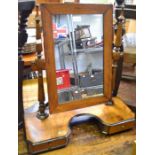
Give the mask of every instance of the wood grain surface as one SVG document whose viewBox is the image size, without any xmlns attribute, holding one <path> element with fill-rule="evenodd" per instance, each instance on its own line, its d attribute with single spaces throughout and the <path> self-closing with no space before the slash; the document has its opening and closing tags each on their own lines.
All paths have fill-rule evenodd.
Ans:
<svg viewBox="0 0 155 155">
<path fill-rule="evenodd" d="M 100 132 L 100 131 L 97 125 L 93 123 L 90 124 L 88 123 L 80 125 L 73 126 L 72 133 L 71 133 L 67 147 L 53 151 L 47 152 L 48 153 L 43 153 L 43 155 L 62 155 L 60 154 L 67 155 L 75 155 L 73 154 L 80 155 L 131 155 L 133 149 L 133 145 L 132 144 L 136 137 L 135 136 L 135 130 L 132 130 L 120 133 L 110 136 L 106 136 Z M 24 83 L 23 88 L 24 106 L 26 110 L 36 103 L 37 101 L 37 81 L 38 80 L 35 79 L 31 80 L 25 80 Z M 124 89 L 127 87 L 129 89 L 131 84 L 124 81 L 120 88 L 119 95 L 125 98 L 122 99 L 132 102 L 130 101 L 135 102 L 135 100 L 130 96 L 131 94 L 128 89 Z M 19 155 L 24 155 L 28 154 L 27 151 L 26 144 L 24 140 L 23 130 L 19 130 Z M 46 88 L 46 81 L 44 78 L 44 82 L 45 88 Z M 134 89 L 133 83 L 132 85 L 132 90 Z M 47 94 L 47 89 L 44 90 Z M 34 112 L 38 109 L 33 109 Z M 124 95 L 125 93 L 126 91 L 126 95 Z M 130 100 L 131 97 L 131 101 Z"/>
<path fill-rule="evenodd" d="M 39 154 L 42 155 L 132 155 L 133 149 L 134 149 L 133 144 L 136 137 L 135 134 L 136 134 L 135 129 L 121 133 L 116 134 L 111 136 L 106 136 L 103 134 L 101 134 L 99 129 L 97 125 L 92 122 L 93 123 L 89 122 L 91 123 L 80 124 L 73 127 L 71 137 L 70 135 L 68 146 L 57 150 L 49 151 L 45 153 Z M 18 136 L 18 140 L 19 144 L 18 145 L 18 149 L 19 155 L 28 155 L 28 152 L 24 138 L 23 130 L 20 130 Z"/>
<path fill-rule="evenodd" d="M 81 114 L 89 114 L 99 118 L 103 122 L 108 123 L 106 124 L 111 124 L 126 120 L 131 119 L 135 117 L 134 115 L 128 107 L 118 98 L 113 98 L 114 104 L 115 105 L 109 106 L 108 106 L 104 104 L 97 105 L 86 108 L 85 108 L 69 111 L 53 114 L 50 115 L 46 120 L 42 121 L 37 118 L 36 117 L 36 113 L 25 113 L 25 124 L 27 139 L 28 140 L 34 143 L 56 138 L 57 137 L 65 137 L 69 135 L 67 134 L 70 134 L 69 124 L 71 119 L 75 116 Z"/>
</svg>

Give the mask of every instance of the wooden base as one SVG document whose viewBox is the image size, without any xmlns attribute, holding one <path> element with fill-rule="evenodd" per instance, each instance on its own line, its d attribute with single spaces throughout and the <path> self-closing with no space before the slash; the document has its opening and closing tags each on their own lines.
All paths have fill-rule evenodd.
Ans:
<svg viewBox="0 0 155 155">
<path fill-rule="evenodd" d="M 133 128 L 135 125 L 135 115 L 127 106 L 122 100 L 117 97 L 113 98 L 113 105 L 111 105 L 101 104 L 85 108 L 68 111 L 59 113 L 51 114 L 47 119 L 43 120 L 39 120 L 36 116 L 36 112 L 30 112 L 32 113 L 26 112 L 25 115 L 25 124 L 26 138 L 28 146 L 29 154 L 33 154 L 63 147 L 67 145 L 68 144 L 69 136 L 71 133 L 71 127 L 70 125 L 74 119 L 84 115 L 87 115 L 95 119 L 97 123 L 98 123 L 102 133 L 105 134 L 112 134 L 127 130 Z"/>
</svg>

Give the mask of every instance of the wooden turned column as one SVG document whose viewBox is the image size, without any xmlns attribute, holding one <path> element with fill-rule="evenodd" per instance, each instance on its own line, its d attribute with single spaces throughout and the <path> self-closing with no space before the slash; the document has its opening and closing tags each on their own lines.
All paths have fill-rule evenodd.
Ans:
<svg viewBox="0 0 155 155">
<path fill-rule="evenodd" d="M 49 115 L 46 111 L 45 97 L 44 86 L 43 77 L 43 73 L 42 66 L 40 66 L 39 61 L 40 59 L 41 61 L 42 55 L 42 49 L 40 45 L 40 44 L 37 43 L 36 46 L 37 55 L 38 63 L 36 64 L 38 68 L 38 97 L 39 105 L 39 109 L 36 116 L 37 116 L 38 119 L 42 120 L 46 119 Z M 36 38 L 37 40 L 41 39 L 41 30 L 40 21 L 39 10 L 39 6 L 36 6 Z"/>
<path fill-rule="evenodd" d="M 113 73 L 115 77 L 115 81 L 113 87 L 114 87 L 113 92 L 113 96 L 117 96 L 118 91 L 121 79 L 123 67 L 123 55 L 124 50 L 122 41 L 122 37 L 124 33 L 124 25 L 125 21 L 124 12 L 124 5 L 121 5 L 121 9 L 122 8 L 120 16 L 117 18 L 117 22 L 115 26 L 116 26 L 115 33 L 116 31 L 116 37 L 114 43 L 114 47 L 113 51 L 116 53 L 119 53 L 116 55 L 119 55 L 117 59 L 115 60 L 113 60 L 113 66 L 116 66 L 114 67 L 113 68 Z M 123 0 L 122 3 L 124 2 Z"/>
<path fill-rule="evenodd" d="M 42 70 L 41 70 L 39 71 L 38 72 L 38 95 L 39 105 L 39 109 L 36 116 L 38 117 L 36 118 L 43 120 L 47 118 L 49 114 L 44 110 L 46 110 L 45 99 L 44 90 L 43 79 Z"/>
<path fill-rule="evenodd" d="M 23 96 L 22 89 L 23 75 L 24 63 L 22 59 L 22 54 L 23 48 L 25 44 L 27 41 L 28 35 L 26 31 L 27 24 L 26 26 L 27 19 L 32 11 L 32 10 L 34 7 L 35 1 L 18 0 L 18 93 L 19 91 L 18 96 L 18 127 L 19 129 L 23 127 L 24 122 L 23 117 L 24 112 L 23 103 L 23 99 L 22 94 Z"/>
</svg>

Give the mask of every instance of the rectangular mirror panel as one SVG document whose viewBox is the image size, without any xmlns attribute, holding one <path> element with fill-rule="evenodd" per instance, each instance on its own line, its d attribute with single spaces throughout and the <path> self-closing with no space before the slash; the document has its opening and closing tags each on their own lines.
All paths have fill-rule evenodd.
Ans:
<svg viewBox="0 0 155 155">
<path fill-rule="evenodd" d="M 103 14 L 86 14 L 76 15 L 68 14 L 66 15 L 56 15 L 52 16 L 53 21 L 52 21 L 54 44 L 54 49 L 56 69 L 56 76 L 58 99 L 58 103 L 61 104 L 67 103 L 71 101 L 78 100 L 86 99 L 92 97 L 103 96 L 104 87 L 103 86 L 103 82 L 104 78 L 103 77 L 104 73 L 103 66 L 103 24 Z"/>
</svg>

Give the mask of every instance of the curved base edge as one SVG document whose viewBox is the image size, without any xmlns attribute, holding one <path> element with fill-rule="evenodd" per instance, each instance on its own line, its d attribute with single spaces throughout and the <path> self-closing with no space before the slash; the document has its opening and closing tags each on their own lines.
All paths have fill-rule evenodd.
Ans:
<svg viewBox="0 0 155 155">
<path fill-rule="evenodd" d="M 63 137 L 59 137 L 52 139 L 47 140 L 35 143 L 31 142 L 27 140 L 27 146 L 29 153 L 30 154 L 34 155 L 39 153 L 43 153 L 45 152 L 54 150 L 62 148 L 67 146 L 69 141 L 69 137 L 71 133 L 71 130 L 69 126 L 68 131 L 69 135 L 68 133 L 67 135 Z M 108 124 L 102 123 L 95 118 L 96 123 L 98 124 L 100 129 L 101 129 L 101 133 L 105 134 L 106 135 L 111 135 L 115 134 L 129 130 L 133 129 L 135 126 L 135 118 L 119 122 L 112 124 Z"/>
<path fill-rule="evenodd" d="M 76 125 L 78 122 L 74 119 L 80 120 L 82 124 L 82 122 L 86 122 L 83 118 L 79 118 L 79 117 L 84 116 L 88 116 L 94 120 L 98 125 L 102 134 L 110 135 L 125 131 L 134 128 L 136 123 L 135 118 L 135 114 L 130 110 L 126 104 L 122 102 L 117 98 L 113 105 L 108 105 L 102 104 L 94 106 L 66 112 L 49 115 L 48 119 L 43 120 L 39 120 L 36 116 L 36 112 L 28 113 L 26 113 L 24 119 L 26 135 L 26 138 L 29 154 L 37 154 L 39 153 L 57 149 L 64 147 L 68 144 L 69 138 L 70 135 L 72 131 L 71 124 Z M 75 121 L 73 124 L 73 120 Z"/>
</svg>

